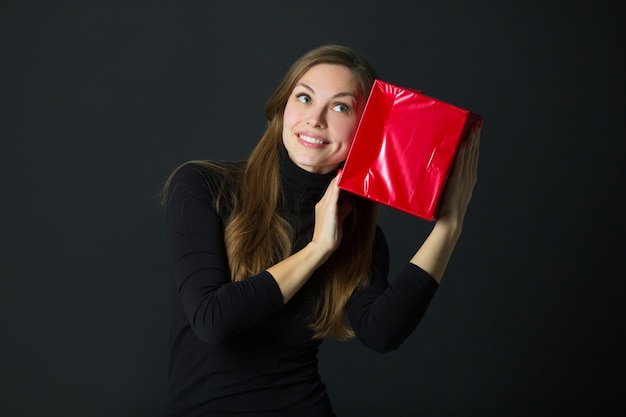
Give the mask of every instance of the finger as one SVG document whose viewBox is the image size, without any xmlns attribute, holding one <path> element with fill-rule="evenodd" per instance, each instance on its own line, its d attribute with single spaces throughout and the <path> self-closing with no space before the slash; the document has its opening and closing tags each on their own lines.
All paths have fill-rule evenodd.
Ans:
<svg viewBox="0 0 626 417">
<path fill-rule="evenodd" d="M 339 189 L 337 186 L 337 177 L 336 177 L 331 180 L 325 192 L 320 201 L 321 202 L 331 201 L 335 203 L 337 202 L 338 197 L 339 193 Z"/>
<path fill-rule="evenodd" d="M 466 169 L 471 169 L 476 160 L 476 156 L 477 148 L 480 136 L 480 128 L 478 123 L 471 127 L 470 131 L 459 150 L 458 161 L 459 170 Z"/>
<path fill-rule="evenodd" d="M 467 142 L 464 142 L 457 152 L 452 170 L 452 174 L 460 175 L 463 171 L 464 168 L 467 151 L 467 146 L 468 146 Z"/>
<path fill-rule="evenodd" d="M 337 203 L 340 194 L 340 190 L 337 184 L 338 182 L 338 177 L 334 177 L 331 181 L 328 188 L 330 198 L 333 203 Z"/>
</svg>

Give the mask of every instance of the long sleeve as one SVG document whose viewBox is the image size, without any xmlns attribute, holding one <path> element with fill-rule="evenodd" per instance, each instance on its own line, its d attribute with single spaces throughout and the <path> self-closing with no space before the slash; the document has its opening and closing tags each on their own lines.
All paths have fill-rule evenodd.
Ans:
<svg viewBox="0 0 626 417">
<path fill-rule="evenodd" d="M 397 349 L 418 325 L 430 303 L 438 287 L 437 282 L 423 270 L 409 262 L 395 279 L 389 284 L 386 279 L 389 268 L 389 258 L 387 244 L 380 228 L 376 237 L 371 282 L 370 286 L 357 289 L 349 300 L 346 309 L 349 320 L 357 336 L 362 343 L 375 351 L 383 353 Z"/>
<path fill-rule="evenodd" d="M 206 343 L 217 344 L 236 336 L 263 322 L 282 307 L 283 303 L 279 288 L 270 273 L 264 272 L 240 282 L 231 283 L 224 242 L 223 221 L 213 205 L 219 179 L 212 173 L 192 164 L 187 164 L 176 173 L 169 188 L 166 209 L 166 237 L 170 264 L 172 269 L 175 289 L 190 324 L 197 336 Z"/>
</svg>

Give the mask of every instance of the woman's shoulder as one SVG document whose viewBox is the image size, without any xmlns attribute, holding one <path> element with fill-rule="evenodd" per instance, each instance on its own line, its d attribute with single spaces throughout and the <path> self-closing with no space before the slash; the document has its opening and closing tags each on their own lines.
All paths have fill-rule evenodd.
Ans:
<svg viewBox="0 0 626 417">
<path fill-rule="evenodd" d="M 168 182 L 170 186 L 178 186 L 182 185 L 191 186 L 208 186 L 211 190 L 215 187 L 222 188 L 224 183 L 234 181 L 242 171 L 244 167 L 245 161 L 220 161 L 198 160 L 190 160 L 176 167 L 171 174 Z"/>
<path fill-rule="evenodd" d="M 181 164 L 172 171 L 165 184 L 162 203 L 166 206 L 174 199 L 184 199 L 188 196 L 192 196 L 200 201 L 205 201 L 206 204 L 213 205 L 224 198 L 230 202 L 235 190 L 238 179 L 245 166 L 245 161 L 223 161 L 191 160 Z"/>
<path fill-rule="evenodd" d="M 245 161 L 233 161 L 211 160 L 190 160 L 181 164 L 173 170 L 172 175 L 176 175 L 199 174 L 205 176 L 219 176 L 243 169 Z"/>
</svg>

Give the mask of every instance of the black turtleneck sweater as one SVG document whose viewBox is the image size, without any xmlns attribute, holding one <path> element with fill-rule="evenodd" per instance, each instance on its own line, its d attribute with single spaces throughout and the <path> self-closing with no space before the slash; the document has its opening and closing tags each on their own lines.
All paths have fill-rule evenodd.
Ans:
<svg viewBox="0 0 626 417">
<path fill-rule="evenodd" d="M 179 169 L 171 181 L 166 209 L 167 244 L 172 271 L 172 313 L 168 391 L 165 417 L 224 416 L 277 416 L 321 417 L 334 415 L 317 367 L 317 354 L 321 341 L 313 339 L 309 325 L 312 309 L 310 283 L 316 275 L 288 302 L 284 303 L 277 283 L 267 271 L 240 282 L 231 283 L 224 243 L 224 223 L 230 211 L 229 201 L 223 199 L 218 212 L 215 208 L 215 198 L 221 186 L 233 187 L 232 180 L 222 172 L 190 163 Z M 376 235 L 370 287 L 356 289 L 346 308 L 347 317 L 359 340 L 376 351 L 383 352 L 396 349 L 418 324 L 435 292 L 438 283 L 416 265 L 408 264 L 395 280 L 388 284 L 389 256 L 386 242 L 379 228 Z M 286 200 L 281 212 L 296 231 L 296 248 L 304 246 L 311 239 L 314 222 L 314 207 L 336 173 L 322 175 L 309 173 L 293 163 L 282 149 L 280 161 L 281 181 Z"/>
</svg>

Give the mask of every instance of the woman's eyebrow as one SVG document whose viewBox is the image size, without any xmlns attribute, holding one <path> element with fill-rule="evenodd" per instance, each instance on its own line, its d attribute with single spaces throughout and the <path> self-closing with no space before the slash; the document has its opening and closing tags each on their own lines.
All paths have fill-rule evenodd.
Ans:
<svg viewBox="0 0 626 417">
<path fill-rule="evenodd" d="M 331 98 L 347 97 L 346 96 L 352 97 L 355 101 L 356 100 L 356 96 L 354 93 L 350 92 L 341 92 L 336 94 Z M 315 94 L 315 90 L 310 86 L 303 82 L 301 82 L 296 85 L 297 86 L 295 87 L 300 86 L 308 90 L 312 93 Z"/>
</svg>

